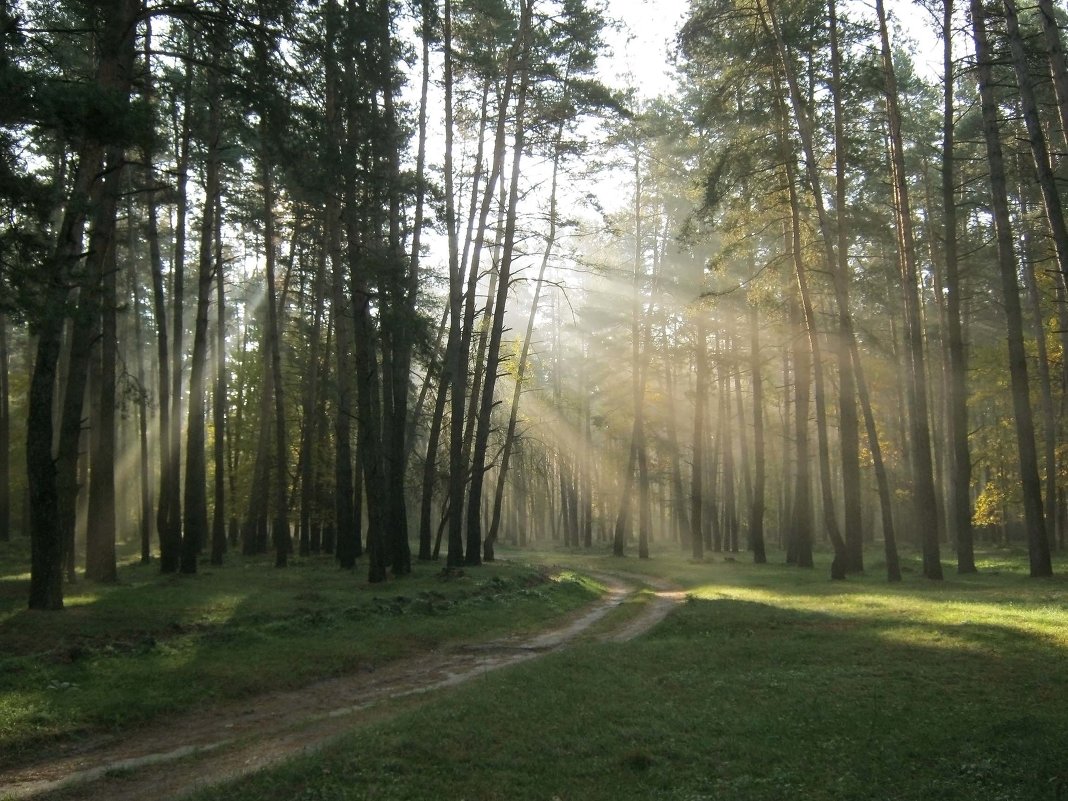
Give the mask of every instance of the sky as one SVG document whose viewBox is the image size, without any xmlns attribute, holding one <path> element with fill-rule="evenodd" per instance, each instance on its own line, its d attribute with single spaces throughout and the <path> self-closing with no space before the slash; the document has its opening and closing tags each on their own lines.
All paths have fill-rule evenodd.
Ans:
<svg viewBox="0 0 1068 801">
<path fill-rule="evenodd" d="M 674 49 L 674 39 L 689 5 L 688 0 L 606 0 L 607 16 L 622 23 L 622 27 L 608 31 L 606 37 L 612 54 L 603 61 L 601 76 L 606 84 L 618 86 L 632 85 L 643 97 L 650 98 L 671 90 L 673 83 L 671 75 L 671 54 Z"/>
<path fill-rule="evenodd" d="M 671 54 L 674 50 L 674 40 L 689 7 L 689 0 L 605 0 L 607 16 L 623 23 L 624 29 L 611 31 L 606 38 L 614 53 L 603 62 L 602 79 L 611 85 L 633 84 L 644 97 L 652 97 L 672 90 Z M 901 32 L 915 43 L 915 60 L 918 71 L 929 79 L 936 79 L 942 68 L 942 52 L 932 15 L 918 7 L 914 0 L 885 0 L 895 41 Z M 873 17 L 872 2 L 862 0 L 855 12 L 864 17 Z"/>
</svg>

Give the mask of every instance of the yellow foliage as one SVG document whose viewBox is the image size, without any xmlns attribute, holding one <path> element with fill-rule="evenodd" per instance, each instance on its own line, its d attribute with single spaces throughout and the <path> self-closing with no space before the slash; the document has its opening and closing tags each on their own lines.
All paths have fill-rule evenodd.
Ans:
<svg viewBox="0 0 1068 801">
<path fill-rule="evenodd" d="M 973 517 L 973 525 L 980 526 L 1000 525 L 1003 521 L 1002 511 L 1007 498 L 1002 488 L 995 482 L 988 482 L 984 487 L 976 502 Z"/>
</svg>

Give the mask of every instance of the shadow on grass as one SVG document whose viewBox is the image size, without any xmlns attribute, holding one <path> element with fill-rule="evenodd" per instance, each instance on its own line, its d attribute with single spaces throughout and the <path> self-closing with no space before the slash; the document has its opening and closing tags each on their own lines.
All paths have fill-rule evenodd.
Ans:
<svg viewBox="0 0 1068 801">
<path fill-rule="evenodd" d="M 72 735 L 86 728 L 120 728 L 222 698 L 241 698 L 392 661 L 451 640 L 508 632 L 510 627 L 536 626 L 595 597 L 591 590 L 574 582 L 549 582 L 542 571 L 515 566 L 489 567 L 476 575 L 441 581 L 436 567 L 423 569 L 422 575 L 373 586 L 335 567 L 330 556 L 296 561 L 283 572 L 260 560 L 233 560 L 223 568 L 205 567 L 197 576 L 159 576 L 157 566 L 127 566 L 121 572 L 124 583 L 112 587 L 79 586 L 93 595 L 77 597 L 63 613 L 41 613 L 10 607 L 0 624 L 0 753 L 13 760 L 36 744 Z"/>
<path fill-rule="evenodd" d="M 326 752 L 197 797 L 243 801 L 297 798 L 364 799 L 552 799 L 696 801 L 887 801 L 1060 801 L 1068 790 L 1068 668 L 1061 652 L 1023 634 L 1005 639 L 1000 626 L 979 625 L 951 644 L 896 636 L 897 621 L 845 620 L 833 613 L 782 608 L 768 603 L 719 598 L 689 600 L 646 636 L 624 644 L 588 644 L 502 671 L 388 722 L 357 732 Z"/>
</svg>

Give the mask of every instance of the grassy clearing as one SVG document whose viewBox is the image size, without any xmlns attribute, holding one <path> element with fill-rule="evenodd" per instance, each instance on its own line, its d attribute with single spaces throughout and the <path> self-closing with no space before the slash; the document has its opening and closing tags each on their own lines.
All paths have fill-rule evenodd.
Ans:
<svg viewBox="0 0 1068 801">
<path fill-rule="evenodd" d="M 1066 579 L 1029 580 L 1019 554 L 987 554 L 985 574 L 929 583 L 912 575 L 899 585 L 888 585 L 877 575 L 832 584 L 820 568 L 809 573 L 779 565 L 757 567 L 744 562 L 701 564 L 669 559 L 648 561 L 581 558 L 586 565 L 665 576 L 689 588 L 689 600 L 647 636 L 625 644 L 592 642 L 488 676 L 388 721 L 363 728 L 325 753 L 296 760 L 276 770 L 196 796 L 201 801 L 368 799 L 406 801 L 425 799 L 642 799 L 760 801 L 922 801 L 1059 801 L 1068 797 L 1068 590 Z"/>
<path fill-rule="evenodd" d="M 440 567 L 416 565 L 414 576 L 380 585 L 368 585 L 361 574 L 339 571 L 329 557 L 297 560 L 288 570 L 275 570 L 268 559 L 231 558 L 224 568 L 205 567 L 198 576 L 159 576 L 157 565 L 130 564 L 121 568 L 119 586 L 101 586 L 83 582 L 67 589 L 67 608 L 61 613 L 31 612 L 25 609 L 28 577 L 4 565 L 21 564 L 11 551 L 0 551 L 0 763 L 17 762 L 28 749 L 49 741 L 96 729 L 126 727 L 212 700 L 241 697 L 378 665 L 455 641 L 480 639 L 538 628 L 593 599 L 601 588 L 579 576 L 501 562 L 446 580 L 439 575 Z"/>
</svg>

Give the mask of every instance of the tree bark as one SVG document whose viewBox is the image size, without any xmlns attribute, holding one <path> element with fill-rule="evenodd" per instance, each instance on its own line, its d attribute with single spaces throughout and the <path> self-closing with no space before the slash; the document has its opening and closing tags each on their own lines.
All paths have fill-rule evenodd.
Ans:
<svg viewBox="0 0 1068 801">
<path fill-rule="evenodd" d="M 167 318 L 163 275 L 163 263 L 158 229 L 156 179 L 154 171 L 154 152 L 150 141 L 144 150 L 146 188 L 145 201 L 147 212 L 147 234 L 151 275 L 153 312 L 155 325 L 158 368 L 158 418 L 159 486 L 157 511 L 155 524 L 160 547 L 161 573 L 177 572 L 180 560 L 180 543 L 173 543 L 170 538 L 169 516 L 171 507 L 169 494 L 172 490 L 174 466 L 171 457 L 171 432 L 170 367 Z M 145 19 L 144 47 L 145 51 L 144 98 L 146 105 L 152 105 L 154 97 L 151 62 L 151 15 Z"/>
<path fill-rule="evenodd" d="M 756 564 L 765 564 L 767 560 L 764 531 L 766 480 L 766 453 L 764 421 L 763 385 L 759 331 L 759 321 L 757 309 L 751 300 L 749 308 L 750 326 L 750 364 L 753 400 L 754 454 L 753 494 L 749 523 L 750 546 Z"/>
<path fill-rule="evenodd" d="M 774 4 L 769 2 L 767 7 L 770 32 L 774 39 L 780 65 L 789 88 L 789 97 L 806 164 L 806 175 L 818 219 L 827 268 L 832 280 L 839 321 L 839 331 L 849 350 L 857 395 L 863 415 L 879 493 L 888 580 L 894 582 L 901 579 L 893 521 L 891 493 L 869 395 L 866 377 L 856 338 L 850 305 L 847 276 L 838 269 L 839 260 L 834 251 L 834 239 L 823 201 L 824 192 L 817 167 L 818 163 L 813 142 L 812 122 L 806 110 L 774 8 Z"/>
<path fill-rule="evenodd" d="M 483 557 L 485 561 L 494 561 L 494 546 L 498 537 L 501 519 L 503 499 L 514 441 L 523 382 L 525 377 L 529 351 L 545 274 L 556 238 L 557 222 L 557 193 L 559 168 L 562 155 L 560 148 L 564 123 L 562 118 L 555 133 L 553 148 L 553 162 L 548 215 L 549 225 L 535 286 L 523 342 L 517 366 L 508 422 L 498 468 L 490 525 L 483 546 Z M 568 94 L 565 88 L 565 99 Z"/>
<path fill-rule="evenodd" d="M 10 393 L 9 370 L 8 320 L 6 314 L 0 312 L 0 541 L 5 542 L 10 541 L 11 518 L 10 500 L 11 496 L 10 453 L 11 446 L 10 433 Z"/>
<path fill-rule="evenodd" d="M 214 237 L 215 247 L 216 311 L 217 315 L 215 353 L 215 384 L 213 394 L 213 419 L 214 495 L 210 561 L 214 565 L 222 565 L 227 546 L 226 515 L 226 441 L 229 436 L 227 425 L 226 316 L 225 270 L 222 247 L 222 204 L 218 201 L 215 205 Z"/>
<path fill-rule="evenodd" d="M 63 606 L 62 578 L 63 532 L 60 500 L 73 506 L 73 474 L 64 475 L 59 462 L 53 460 L 53 404 L 63 328 L 61 310 L 68 300 L 71 273 L 82 254 L 82 238 L 88 209 L 94 208 L 94 234 L 90 239 L 86 286 L 92 286 L 92 261 L 103 259 L 114 230 L 121 152 L 112 147 L 107 159 L 108 173 L 101 177 L 106 147 L 89 132 L 84 140 L 53 253 L 43 274 L 43 307 L 35 328 L 37 344 L 28 398 L 26 450 L 31 542 L 31 574 L 28 604 L 31 609 L 60 610 Z M 98 9 L 104 26 L 97 40 L 98 57 L 95 84 L 124 105 L 129 101 L 135 49 L 135 20 L 140 5 L 133 0 L 112 0 Z M 65 446 L 65 432 L 60 431 L 60 447 Z M 75 444 L 80 428 L 80 413 L 74 436 Z M 72 465 L 63 465 L 63 471 L 72 469 Z"/>
<path fill-rule="evenodd" d="M 96 374 L 99 378 L 96 401 L 98 411 L 90 439 L 91 444 L 90 459 L 91 479 L 89 488 L 86 545 L 86 579 L 111 584 L 117 581 L 115 482 L 116 442 L 116 417 L 117 312 L 116 245 L 113 234 L 104 261 L 101 282 L 100 314 L 101 318 L 100 339 L 94 354 Z"/>
<path fill-rule="evenodd" d="M 1068 282 L 1068 225 L 1054 175 L 1045 133 L 1040 120 L 1028 59 L 1026 44 L 1019 28 L 1016 0 L 1003 0 L 1005 12 L 1006 31 L 1019 91 L 1019 98 L 1036 175 L 1041 192 L 1046 218 L 1054 245 L 1061 281 Z"/>
<path fill-rule="evenodd" d="M 695 318 L 695 381 L 692 470 L 691 475 L 691 493 L 690 528 L 691 555 L 694 560 L 701 561 L 704 557 L 704 523 L 703 519 L 705 500 L 703 496 L 706 479 L 704 466 L 706 441 L 705 430 L 705 419 L 707 402 L 708 382 L 707 336 L 704 310 L 699 300 L 694 310 Z"/>
<path fill-rule="evenodd" d="M 911 449 L 915 474 L 912 490 L 917 525 L 921 527 L 924 576 L 937 581 L 943 577 L 939 549 L 939 519 L 932 463 L 930 429 L 928 419 L 928 396 L 923 345 L 923 335 L 911 210 L 905 168 L 904 147 L 896 81 L 883 2 L 876 0 L 876 8 L 879 24 L 882 64 L 892 160 L 891 172 L 897 227 L 898 248 L 905 310 L 906 376 Z"/>
<path fill-rule="evenodd" d="M 512 261 L 514 256 L 519 182 L 526 131 L 524 125 L 528 89 L 530 80 L 529 57 L 533 0 L 522 0 L 519 33 L 518 69 L 520 77 L 516 100 L 513 154 L 503 248 L 500 264 L 492 327 L 489 338 L 484 385 L 482 391 L 471 463 L 471 482 L 468 496 L 465 565 L 481 564 L 482 529 L 481 510 L 483 485 L 494 398 L 508 292 L 510 285 Z"/>
<path fill-rule="evenodd" d="M 183 110 L 178 133 L 176 217 L 173 258 L 171 273 L 172 286 L 171 391 L 170 433 L 171 485 L 167 493 L 168 507 L 166 518 L 168 550 L 174 549 L 166 558 L 161 557 L 161 572 L 173 572 L 188 569 L 185 563 L 182 512 L 183 501 L 181 444 L 182 426 L 182 378 L 184 369 L 183 350 L 184 325 L 183 318 L 188 201 L 188 170 L 191 135 L 191 117 L 193 70 L 194 35 L 188 32 L 188 57 L 186 66 Z"/>
<path fill-rule="evenodd" d="M 208 369 L 208 329 L 212 284 L 215 278 L 214 243 L 216 204 L 221 203 L 218 159 L 219 111 L 213 89 L 217 85 L 215 75 L 216 54 L 208 78 L 209 116 L 206 144 L 208 154 L 205 169 L 204 203 L 200 220 L 196 308 L 195 312 L 193 347 L 190 364 L 189 395 L 183 510 L 184 516 L 180 571 L 184 574 L 196 574 L 200 551 L 208 542 L 209 532 L 207 501 L 206 452 L 206 393 Z"/>
<path fill-rule="evenodd" d="M 1037 577 L 1052 575 L 1052 565 L 1041 500 L 1041 488 L 1037 465 L 1034 425 L 1030 399 L 1022 316 L 1018 286 L 1003 155 L 997 113 L 997 105 L 993 90 L 993 55 L 986 29 L 986 12 L 980 0 L 970 1 L 984 133 L 990 174 L 991 202 L 997 243 L 998 261 L 1006 318 L 1010 375 L 1031 575 Z"/>
<path fill-rule="evenodd" d="M 857 387 L 850 357 L 849 342 L 853 335 L 848 308 L 838 304 L 838 326 L 833 345 L 837 364 L 839 391 L 839 451 L 842 474 L 845 553 L 845 571 L 859 573 L 864 571 L 862 509 L 859 452 L 859 424 L 857 412 Z M 844 121 L 841 66 L 836 0 L 828 0 L 828 13 L 831 53 L 835 154 L 835 187 L 836 281 L 848 287 L 847 189 L 846 166 L 848 157 Z"/>
</svg>

